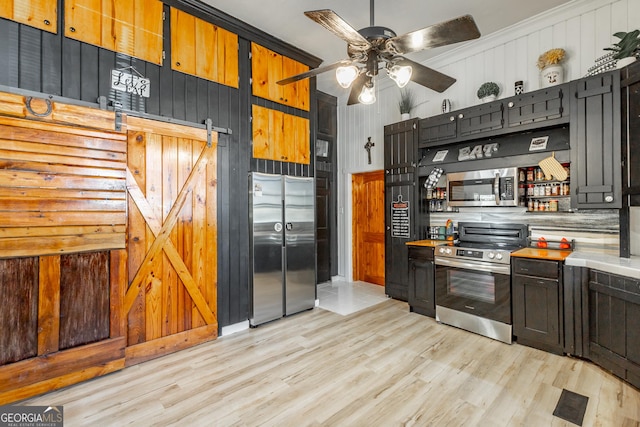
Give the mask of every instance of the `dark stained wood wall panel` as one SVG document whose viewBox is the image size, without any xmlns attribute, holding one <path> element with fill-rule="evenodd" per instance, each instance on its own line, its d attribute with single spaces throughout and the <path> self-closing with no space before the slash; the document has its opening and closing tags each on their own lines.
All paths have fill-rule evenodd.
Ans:
<svg viewBox="0 0 640 427">
<path fill-rule="evenodd" d="M 38 323 L 38 257 L 7 259 L 0 259 L 0 301 L 2 305 L 0 312 L 0 365 L 22 360 L 36 355 L 38 347 L 37 331 Z"/>
<path fill-rule="evenodd" d="M 61 255 L 60 260 L 60 336 L 59 345 L 61 350 L 102 340 L 108 338 L 110 333 L 109 324 L 110 309 L 109 300 L 109 251 L 95 252 Z"/>
</svg>

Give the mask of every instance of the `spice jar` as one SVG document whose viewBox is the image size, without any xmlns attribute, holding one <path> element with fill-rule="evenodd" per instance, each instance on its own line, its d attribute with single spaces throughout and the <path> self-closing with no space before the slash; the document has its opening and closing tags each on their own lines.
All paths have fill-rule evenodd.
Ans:
<svg viewBox="0 0 640 427">
<path fill-rule="evenodd" d="M 536 170 L 535 179 L 539 181 L 544 179 L 544 175 L 542 169 L 540 168 L 536 168 Z"/>
<path fill-rule="evenodd" d="M 558 211 L 558 200 L 553 199 L 549 201 L 549 211 Z"/>
<path fill-rule="evenodd" d="M 526 180 L 530 182 L 534 181 L 534 169 L 532 168 L 528 168 L 527 171 Z"/>
</svg>

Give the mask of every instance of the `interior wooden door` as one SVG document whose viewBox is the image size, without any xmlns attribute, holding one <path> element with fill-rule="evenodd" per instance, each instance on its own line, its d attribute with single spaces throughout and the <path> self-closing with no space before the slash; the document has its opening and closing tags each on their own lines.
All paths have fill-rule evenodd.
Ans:
<svg viewBox="0 0 640 427">
<path fill-rule="evenodd" d="M 354 174 L 352 178 L 352 191 L 353 213 L 352 222 L 353 238 L 352 242 L 353 264 L 353 272 L 354 280 L 360 280 L 384 286 L 385 282 L 385 237 L 384 182 L 384 171 L 375 171 L 361 174 Z"/>
<path fill-rule="evenodd" d="M 147 359 L 217 337 L 217 266 L 216 151 L 217 133 L 212 135 L 212 144 L 208 147 L 206 130 L 133 118 L 128 119 L 128 152 L 127 185 L 129 197 L 129 287 L 125 297 L 124 310 L 128 315 L 128 331 L 127 364 L 137 363 Z"/>
</svg>

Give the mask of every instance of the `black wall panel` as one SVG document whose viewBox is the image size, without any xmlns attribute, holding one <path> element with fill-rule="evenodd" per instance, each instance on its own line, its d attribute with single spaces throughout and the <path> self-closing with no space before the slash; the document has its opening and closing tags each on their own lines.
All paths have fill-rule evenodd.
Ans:
<svg viewBox="0 0 640 427">
<path fill-rule="evenodd" d="M 249 287 L 248 220 L 248 175 L 250 171 L 307 176 L 314 176 L 314 165 L 301 165 L 252 159 L 250 110 L 253 103 L 310 119 L 312 155 L 315 138 L 315 79 L 310 80 L 311 112 L 302 111 L 251 96 L 250 78 L 251 74 L 249 35 L 257 34 L 253 40 L 312 66 L 318 66 L 319 60 L 278 40 L 271 39 L 248 25 L 238 32 L 239 21 L 231 19 L 228 29 L 239 34 L 240 88 L 233 88 L 171 70 L 170 19 L 164 21 L 164 65 L 160 66 L 63 37 L 63 13 L 59 13 L 58 34 L 52 34 L 0 18 L 0 85 L 97 104 L 99 96 L 120 103 L 124 110 L 202 125 L 207 118 L 211 118 L 215 127 L 229 129 L 231 134 L 220 134 L 218 154 L 218 321 L 221 327 L 248 320 Z M 112 69 L 121 69 L 133 74 L 137 72 L 151 80 L 150 97 L 144 98 L 111 89 L 110 75 Z M 196 10 L 194 1 L 166 0 L 165 15 L 170 16 L 169 4 L 189 11 Z M 219 20 L 226 15 L 212 13 L 211 21 L 224 27 Z M 208 5 L 198 9 L 198 16 L 207 19 Z M 59 1 L 58 10 L 64 11 L 63 2 Z"/>
<path fill-rule="evenodd" d="M 0 19 L 0 51 L 0 76 L 0 84 L 13 87 L 18 87 L 18 76 L 19 62 L 18 58 L 19 46 L 19 30 L 21 27 L 19 24 L 2 19 Z"/>
<path fill-rule="evenodd" d="M 42 49 L 41 36 L 42 31 L 26 26 L 22 26 L 19 41 L 19 67 L 20 71 L 19 82 L 20 87 L 29 90 L 39 91 L 40 89 L 42 70 L 40 64 L 41 53 Z"/>
</svg>

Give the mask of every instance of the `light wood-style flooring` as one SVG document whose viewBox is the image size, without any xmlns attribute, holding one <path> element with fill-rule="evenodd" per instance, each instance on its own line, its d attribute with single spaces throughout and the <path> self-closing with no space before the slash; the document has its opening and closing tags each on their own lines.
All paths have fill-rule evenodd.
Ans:
<svg viewBox="0 0 640 427">
<path fill-rule="evenodd" d="M 405 425 L 428 426 L 574 426 L 552 414 L 563 388 L 589 397 L 583 426 L 640 426 L 640 392 L 589 362 L 555 355 L 516 344 L 509 345 L 438 323 L 432 319 L 409 312 L 406 303 L 392 299 L 345 317 L 319 308 L 138 365 L 116 373 L 21 402 L 30 405 L 64 405 L 65 426 L 179 425 L 184 426 L 388 426 Z"/>
</svg>

